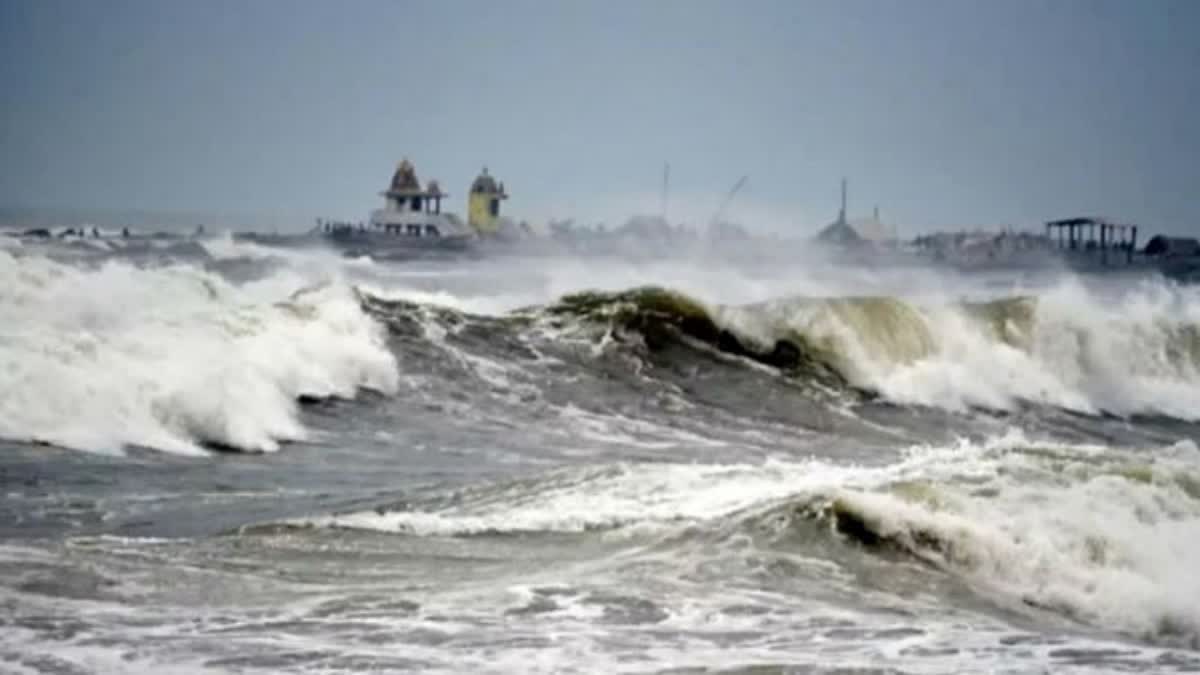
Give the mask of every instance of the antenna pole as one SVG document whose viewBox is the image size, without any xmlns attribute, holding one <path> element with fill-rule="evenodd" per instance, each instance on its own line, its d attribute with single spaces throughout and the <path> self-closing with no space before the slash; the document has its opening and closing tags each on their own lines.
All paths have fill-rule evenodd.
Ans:
<svg viewBox="0 0 1200 675">
<path fill-rule="evenodd" d="M 742 176 L 734 185 L 728 193 L 718 209 L 711 219 L 711 224 L 715 225 L 719 224 L 719 219 L 723 216 L 725 211 L 737 193 L 742 189 L 749 176 Z"/>
<path fill-rule="evenodd" d="M 670 168 L 669 163 L 664 163 L 663 184 L 662 184 L 660 216 L 665 223 L 667 219 L 667 213 L 669 190 Z"/>
<path fill-rule="evenodd" d="M 847 186 L 847 181 L 844 177 L 841 182 L 841 207 L 839 213 L 839 222 L 846 223 Z"/>
</svg>

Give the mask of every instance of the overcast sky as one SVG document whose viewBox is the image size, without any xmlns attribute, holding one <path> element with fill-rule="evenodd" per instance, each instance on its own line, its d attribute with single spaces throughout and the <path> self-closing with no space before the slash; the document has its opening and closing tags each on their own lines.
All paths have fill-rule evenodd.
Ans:
<svg viewBox="0 0 1200 675">
<path fill-rule="evenodd" d="M 869 0 L 745 2 L 448 0 L 444 2 L 275 0 L 131 1 L 0 0 L 0 205 L 273 213 L 365 217 L 401 157 L 411 158 L 422 178 L 438 178 L 458 212 L 470 181 L 485 163 L 514 195 L 504 207 L 514 217 L 622 218 L 634 212 L 657 212 L 663 161 L 672 166 L 671 219 L 706 219 L 740 175 L 750 177 L 728 214 L 759 229 L 810 232 L 836 216 L 840 176 L 850 177 L 851 216 L 881 207 L 883 218 L 909 232 L 958 225 L 1031 225 L 1051 218 L 1098 213 L 1153 229 L 1200 233 L 1200 3 L 1195 0 Z"/>
</svg>

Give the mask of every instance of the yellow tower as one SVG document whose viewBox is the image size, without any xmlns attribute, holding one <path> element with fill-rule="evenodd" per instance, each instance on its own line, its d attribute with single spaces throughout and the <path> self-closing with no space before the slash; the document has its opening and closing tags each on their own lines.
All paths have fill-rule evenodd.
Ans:
<svg viewBox="0 0 1200 675">
<path fill-rule="evenodd" d="M 468 214 L 468 223 L 476 232 L 482 235 L 488 235 L 495 234 L 499 227 L 500 219 L 500 202 L 508 197 L 505 192 L 503 183 L 495 180 L 484 166 L 482 173 L 475 179 L 470 188 Z"/>
</svg>

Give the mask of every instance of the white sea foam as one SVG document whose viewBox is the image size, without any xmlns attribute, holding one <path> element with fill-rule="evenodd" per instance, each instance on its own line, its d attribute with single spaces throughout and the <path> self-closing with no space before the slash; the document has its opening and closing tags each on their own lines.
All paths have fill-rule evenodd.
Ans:
<svg viewBox="0 0 1200 675">
<path fill-rule="evenodd" d="M 526 260 L 500 258 L 476 263 L 470 268 L 371 269 L 359 286 L 373 295 L 447 307 L 476 314 L 500 315 L 522 307 L 554 302 L 564 295 L 585 290 L 618 291 L 651 284 L 682 292 L 710 306 L 720 323 L 770 344 L 780 337 L 800 333 L 820 344 L 832 344 L 841 368 L 855 384 L 874 389 L 893 401 L 959 410 L 974 407 L 1011 410 L 1026 403 L 1056 406 L 1087 413 L 1160 414 L 1189 419 L 1200 419 L 1200 289 L 1155 281 L 1093 279 L 1086 282 L 1068 275 L 1047 273 L 1032 287 L 924 268 L 842 269 L 816 259 L 809 265 L 749 267 L 716 261 L 701 265 L 691 260 L 634 262 L 600 258 L 553 258 Z M 1031 322 L 993 307 L 991 317 L 963 308 L 963 300 L 1012 300 L 1017 294 L 1031 297 Z M 885 301 L 865 310 L 861 301 L 869 296 Z"/>
<path fill-rule="evenodd" d="M 304 430 L 297 419 L 297 396 L 352 396 L 359 387 L 391 392 L 398 384 L 396 362 L 383 343 L 380 328 L 362 312 L 349 288 L 335 278 L 320 280 L 283 268 L 264 280 L 239 286 L 187 264 L 149 270 L 114 261 L 88 271 L 39 258 L 0 254 L 0 436 L 49 442 L 77 448 L 113 452 L 130 443 L 185 453 L 200 452 L 200 443 L 215 443 L 248 450 L 274 450 L 280 440 L 303 438 Z"/>
<path fill-rule="evenodd" d="M 1200 582 L 1193 572 L 1200 553 L 1200 463 L 1170 457 L 1148 458 L 1133 454 L 1087 453 L 1087 449 L 1046 447 L 1029 452 L 1019 446 L 994 445 L 989 449 L 968 448 L 976 478 L 970 483 L 928 482 L 925 489 L 893 491 L 842 489 L 828 496 L 867 522 L 875 533 L 890 537 L 917 554 L 976 582 L 983 588 L 1108 629 L 1192 648 L 1200 647 Z"/>
<path fill-rule="evenodd" d="M 379 513 L 368 511 L 305 521 L 322 527 L 349 527 L 428 536 L 455 536 L 500 532 L 580 532 L 598 528 L 614 533 L 669 533 L 700 524 L 757 519 L 785 505 L 825 522 L 816 514 L 830 508 L 857 515 L 878 535 L 997 596 L 1034 611 L 1049 611 L 1109 629 L 1173 644 L 1200 645 L 1200 585 L 1192 569 L 1200 558 L 1200 458 L 1179 445 L 1151 455 L 1096 446 L 1037 444 L 1014 432 L 986 443 L 914 448 L 893 464 L 871 467 L 847 466 L 818 461 L 725 465 L 691 464 L 625 464 L 557 472 L 532 485 L 526 482 L 471 493 L 446 510 Z"/>
<path fill-rule="evenodd" d="M 837 266 L 815 259 L 802 264 L 764 261 L 761 265 L 715 259 L 652 259 L 636 261 L 614 257 L 565 255 L 527 258 L 503 257 L 474 261 L 469 266 L 377 265 L 359 286 L 374 295 L 389 299 L 432 304 L 472 313 L 498 315 L 525 307 L 551 303 L 568 294 L 583 291 L 613 292 L 648 285 L 670 288 L 712 303 L 740 304 L 793 296 L 833 296 L 846 293 L 899 292 L 923 295 L 945 287 L 945 275 L 928 269 L 878 270 Z"/>
<path fill-rule="evenodd" d="M 1200 290 L 1152 281 L 1120 288 L 1090 289 L 1070 278 L 1029 297 L 1030 315 L 1023 317 L 1015 297 L 1009 306 L 971 309 L 949 300 L 915 302 L 894 297 L 817 299 L 715 309 L 718 319 L 735 330 L 766 342 L 796 334 L 829 350 L 841 370 L 856 384 L 873 389 L 894 401 L 961 410 L 971 406 L 1009 410 L 1023 403 L 1057 406 L 1087 413 L 1158 414 L 1200 420 Z"/>
</svg>

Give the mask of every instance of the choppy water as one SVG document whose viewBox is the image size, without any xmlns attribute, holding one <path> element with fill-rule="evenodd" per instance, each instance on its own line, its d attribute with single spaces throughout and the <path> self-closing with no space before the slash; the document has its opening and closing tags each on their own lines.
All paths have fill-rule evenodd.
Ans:
<svg viewBox="0 0 1200 675">
<path fill-rule="evenodd" d="M 1200 426 L 1200 291 L 1150 279 L 1106 281 L 1050 275 L 1021 281 L 905 268 L 856 269 L 807 260 L 728 264 L 716 260 L 498 259 L 455 263 L 382 264 L 313 252 L 280 252 L 220 239 L 204 242 L 25 244 L 6 240 L 0 263 L 0 673 L 639 672 L 1187 672 L 1200 670 Z"/>
</svg>

